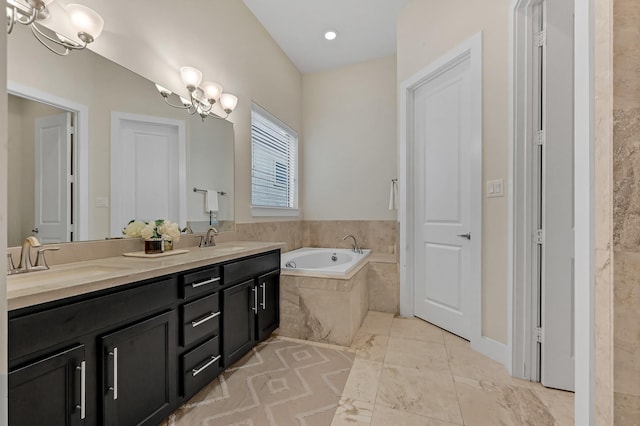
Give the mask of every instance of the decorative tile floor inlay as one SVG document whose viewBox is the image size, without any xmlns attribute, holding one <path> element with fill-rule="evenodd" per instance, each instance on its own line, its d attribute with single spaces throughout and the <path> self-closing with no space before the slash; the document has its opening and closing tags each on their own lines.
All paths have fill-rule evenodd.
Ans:
<svg viewBox="0 0 640 426">
<path fill-rule="evenodd" d="M 299 425 L 326 426 L 331 423 L 354 360 L 354 353 L 347 350 L 336 350 L 325 345 L 321 346 L 274 337 L 256 347 L 169 417 L 162 425 L 169 426 L 216 425 L 295 426 Z"/>
</svg>

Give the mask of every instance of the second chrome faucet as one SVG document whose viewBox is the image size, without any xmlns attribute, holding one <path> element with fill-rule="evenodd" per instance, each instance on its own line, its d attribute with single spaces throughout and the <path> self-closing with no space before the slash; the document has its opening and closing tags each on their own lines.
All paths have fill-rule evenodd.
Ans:
<svg viewBox="0 0 640 426">
<path fill-rule="evenodd" d="M 352 247 L 352 251 L 357 252 L 355 253 L 363 254 L 363 253 L 362 249 L 358 246 L 356 239 L 353 235 L 349 234 L 350 235 L 345 235 L 342 239 L 343 241 L 349 238 L 350 238 L 353 240 Z"/>
</svg>

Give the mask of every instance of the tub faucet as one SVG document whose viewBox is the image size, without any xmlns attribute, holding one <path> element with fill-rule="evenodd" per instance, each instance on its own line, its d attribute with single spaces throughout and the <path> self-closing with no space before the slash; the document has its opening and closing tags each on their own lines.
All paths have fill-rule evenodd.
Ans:
<svg viewBox="0 0 640 426">
<path fill-rule="evenodd" d="M 352 247 L 352 251 L 360 254 L 364 254 L 363 253 L 362 249 L 358 246 L 356 239 L 353 235 L 349 234 L 350 235 L 345 235 L 342 239 L 343 241 L 347 239 L 347 238 L 351 238 L 353 240 Z"/>
<path fill-rule="evenodd" d="M 40 243 L 35 236 L 29 236 L 23 241 L 21 251 L 21 255 L 19 265 L 17 269 L 25 272 L 33 269 L 33 265 L 31 261 L 31 247 L 41 247 Z"/>
</svg>

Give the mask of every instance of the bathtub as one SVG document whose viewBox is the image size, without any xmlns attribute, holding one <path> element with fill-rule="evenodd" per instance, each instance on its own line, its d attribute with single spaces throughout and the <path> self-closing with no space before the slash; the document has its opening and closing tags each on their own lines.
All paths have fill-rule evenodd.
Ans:
<svg viewBox="0 0 640 426">
<path fill-rule="evenodd" d="M 347 275 L 356 268 L 363 263 L 372 250 L 365 249 L 361 255 L 349 249 L 323 248 L 303 248 L 282 254 L 281 259 L 281 268 L 283 272 L 287 271 L 304 272 L 311 274 Z"/>
</svg>

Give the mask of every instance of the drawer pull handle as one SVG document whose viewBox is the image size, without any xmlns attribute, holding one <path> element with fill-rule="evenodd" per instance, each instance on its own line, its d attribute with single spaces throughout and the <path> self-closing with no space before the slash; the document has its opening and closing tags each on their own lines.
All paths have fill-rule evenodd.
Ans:
<svg viewBox="0 0 640 426">
<path fill-rule="evenodd" d="M 262 291 L 262 299 L 261 306 L 263 310 L 266 310 L 266 282 L 263 282 L 260 287 L 261 287 Z"/>
<path fill-rule="evenodd" d="M 202 366 L 201 367 L 192 369 L 192 376 L 194 377 L 209 367 L 220 359 L 220 355 L 216 356 L 212 356 L 211 359 Z"/>
<path fill-rule="evenodd" d="M 216 317 L 220 315 L 219 311 L 214 313 L 213 312 L 202 318 L 198 320 L 192 321 L 192 327 L 194 328 Z"/>
<path fill-rule="evenodd" d="M 75 368 L 80 371 L 80 404 L 76 408 L 80 410 L 80 416 L 83 421 L 86 416 L 86 361 L 82 361 L 80 366 Z"/>
<path fill-rule="evenodd" d="M 202 286 L 214 283 L 220 281 L 220 277 L 215 277 L 217 278 L 212 278 L 207 280 L 191 284 L 194 289 Z"/>
<path fill-rule="evenodd" d="M 109 355 L 113 357 L 113 370 L 114 374 L 113 377 L 113 386 L 108 389 L 112 391 L 113 391 L 113 399 L 116 400 L 118 399 L 118 348 L 114 347 L 112 352 L 109 352 Z"/>
<path fill-rule="evenodd" d="M 257 291 L 256 287 L 253 287 L 252 290 L 254 298 L 254 303 L 252 309 L 256 315 L 258 312 L 258 298 Z"/>
</svg>

